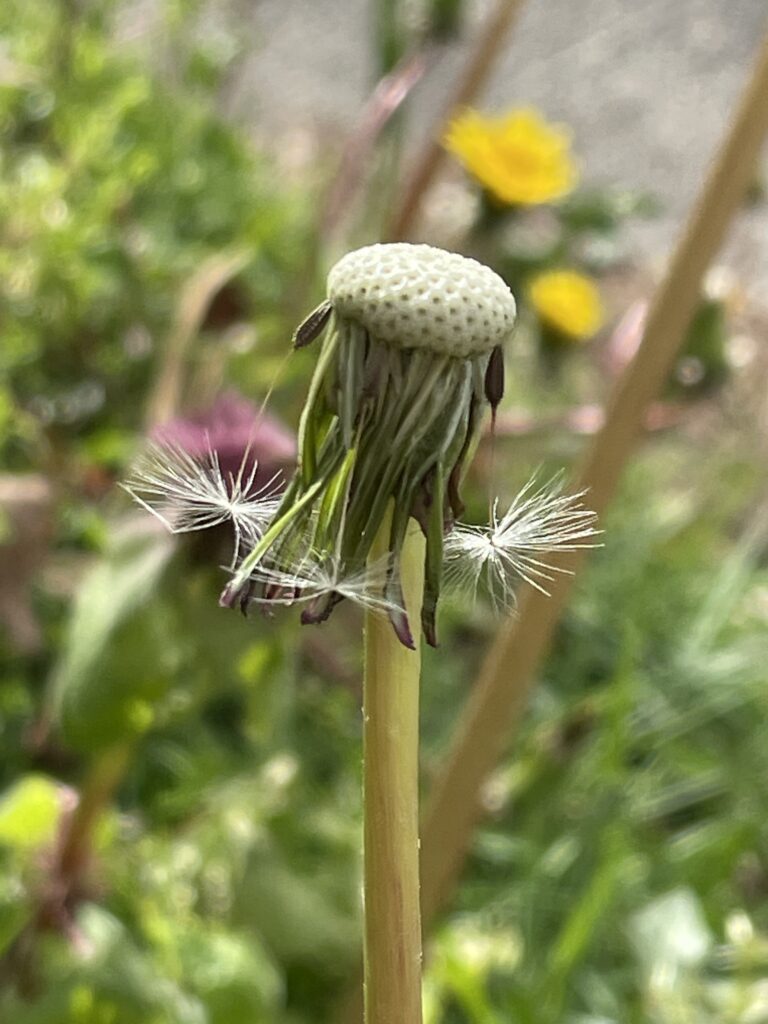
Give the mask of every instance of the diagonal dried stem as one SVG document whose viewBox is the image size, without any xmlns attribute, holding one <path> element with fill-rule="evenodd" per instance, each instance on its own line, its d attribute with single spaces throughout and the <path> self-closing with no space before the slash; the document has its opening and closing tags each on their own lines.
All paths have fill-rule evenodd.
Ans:
<svg viewBox="0 0 768 1024">
<path fill-rule="evenodd" d="M 468 60 L 465 70 L 447 104 L 436 130 L 430 136 L 405 186 L 403 200 L 393 217 L 386 233 L 387 240 L 394 241 L 409 238 L 423 198 L 434 179 L 445 155 L 441 142 L 444 128 L 455 110 L 471 103 L 484 87 L 501 52 L 516 18 L 523 4 L 523 0 L 499 0 L 496 9 L 489 17 Z"/>
<path fill-rule="evenodd" d="M 762 142 L 768 130 L 768 39 L 766 35 L 751 79 L 650 310 L 643 339 L 635 358 L 615 387 L 605 423 L 586 458 L 575 489 L 588 491 L 590 507 L 598 514 L 604 512 L 618 487 L 619 478 L 637 443 L 646 410 L 668 377 L 697 303 L 703 275 L 721 245 L 728 225 L 748 189 Z M 450 896 L 458 879 L 480 810 L 480 788 L 498 760 L 527 703 L 529 693 L 570 592 L 572 576 L 586 558 L 586 550 L 576 550 L 552 558 L 560 570 L 548 597 L 528 587 L 521 596 L 518 617 L 504 625 L 481 669 L 448 756 L 428 801 L 423 830 L 422 865 L 422 917 L 427 925 Z"/>
<path fill-rule="evenodd" d="M 382 131 L 423 76 L 428 67 L 429 57 L 424 51 L 418 51 L 403 58 L 396 67 L 380 80 L 364 108 L 358 122 L 345 144 L 338 169 L 331 183 L 323 203 L 318 230 L 321 240 L 327 243 L 334 235 L 345 213 L 353 203 L 354 197 L 365 177 L 366 168 Z"/>
<path fill-rule="evenodd" d="M 202 324 L 209 306 L 218 291 L 248 264 L 249 255 L 245 250 L 238 249 L 215 254 L 203 263 L 184 285 L 178 299 L 172 324 L 164 343 L 156 377 L 147 402 L 146 421 L 149 427 L 166 422 L 177 413 L 183 385 L 185 363 L 191 346 Z"/>
</svg>

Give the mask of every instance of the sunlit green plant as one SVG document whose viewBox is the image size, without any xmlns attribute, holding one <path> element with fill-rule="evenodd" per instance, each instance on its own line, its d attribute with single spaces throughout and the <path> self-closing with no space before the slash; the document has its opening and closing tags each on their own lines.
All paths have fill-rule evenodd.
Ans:
<svg viewBox="0 0 768 1024">
<path fill-rule="evenodd" d="M 182 90 L 151 67 L 135 49 L 114 44 L 111 2 L 29 4 L 12 0 L 0 12 L 4 62 L 0 90 L 0 140 L 3 186 L 0 192 L 0 297 L 3 313 L 0 329 L 0 422 L 6 423 L 0 441 L 0 458 L 6 465 L 25 466 L 45 433 L 70 439 L 109 426 L 135 430 L 181 286 L 210 254 L 239 243 L 247 248 L 248 260 L 238 279 L 247 316 L 252 305 L 262 318 L 279 305 L 284 268 L 290 264 L 302 204 L 291 202 L 265 159 L 215 112 L 217 89 L 232 51 L 225 48 L 216 56 L 213 46 L 177 47 L 176 79 L 184 81 Z"/>
</svg>

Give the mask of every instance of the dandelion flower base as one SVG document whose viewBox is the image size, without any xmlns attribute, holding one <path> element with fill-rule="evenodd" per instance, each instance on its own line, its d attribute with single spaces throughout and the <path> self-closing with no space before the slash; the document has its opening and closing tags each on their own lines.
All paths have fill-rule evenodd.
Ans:
<svg viewBox="0 0 768 1024">
<path fill-rule="evenodd" d="M 302 416 L 299 435 L 299 464 L 271 526 L 242 563 L 221 599 L 227 605 L 246 603 L 277 569 L 290 589 L 290 566 L 306 562 L 315 553 L 338 568 L 339 586 L 317 597 L 304 614 L 314 622 L 326 616 L 340 597 L 344 577 L 361 573 L 390 501 L 394 502 L 384 600 L 398 637 L 409 647 L 412 642 L 399 576 L 398 561 L 409 519 L 416 518 L 426 537 L 425 582 L 422 623 L 427 641 L 435 643 L 435 615 L 442 572 L 443 537 L 462 510 L 459 489 L 464 463 L 473 446 L 484 405 L 500 396 L 501 361 L 493 356 L 513 330 L 515 301 L 504 280 L 476 261 L 424 245 L 394 244 L 370 246 L 344 256 L 328 275 L 328 300 L 297 330 L 296 343 L 302 346 L 326 331 Z"/>
</svg>

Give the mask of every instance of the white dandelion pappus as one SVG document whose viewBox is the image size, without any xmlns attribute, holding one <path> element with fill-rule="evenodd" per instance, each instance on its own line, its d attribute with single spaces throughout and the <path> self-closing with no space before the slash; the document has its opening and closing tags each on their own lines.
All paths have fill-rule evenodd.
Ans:
<svg viewBox="0 0 768 1024">
<path fill-rule="evenodd" d="M 153 442 L 148 442 L 126 483 L 121 485 L 139 505 L 155 516 L 173 535 L 205 529 L 231 521 L 235 536 L 235 547 L 232 564 L 237 564 L 243 542 L 252 544 L 261 537 L 279 504 L 276 487 L 280 474 L 276 474 L 265 485 L 253 490 L 259 463 L 255 460 L 248 470 L 248 449 L 244 454 L 238 473 L 223 473 L 218 455 L 210 446 L 206 460 L 195 458 L 178 445 Z"/>
<path fill-rule="evenodd" d="M 535 475 L 521 490 L 501 517 L 498 513 L 498 499 L 494 502 L 489 526 L 457 525 L 447 538 L 445 544 L 447 581 L 459 589 L 470 590 L 474 596 L 482 582 L 486 586 L 494 608 L 508 610 L 515 605 L 515 588 L 522 580 L 547 595 L 546 583 L 554 579 L 553 573 L 569 571 L 542 559 L 546 554 L 600 546 L 592 540 L 601 532 L 596 527 L 596 515 L 580 502 L 586 492 L 562 494 L 562 477 L 557 477 L 538 487 Z"/>
<path fill-rule="evenodd" d="M 249 603 L 266 606 L 278 604 L 288 606 L 318 602 L 325 598 L 343 598 L 363 608 L 384 614 L 404 611 L 398 603 L 385 596 L 385 589 L 391 568 L 391 558 L 387 556 L 356 571 L 349 570 L 336 555 L 323 556 L 310 550 L 296 561 L 296 565 L 289 568 L 263 562 L 254 567 L 250 579 L 264 588 L 263 595 L 250 594 Z"/>
</svg>

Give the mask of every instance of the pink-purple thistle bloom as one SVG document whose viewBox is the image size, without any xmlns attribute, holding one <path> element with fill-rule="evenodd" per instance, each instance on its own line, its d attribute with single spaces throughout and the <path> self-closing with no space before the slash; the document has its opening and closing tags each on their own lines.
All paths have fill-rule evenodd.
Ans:
<svg viewBox="0 0 768 1024">
<path fill-rule="evenodd" d="M 272 416 L 263 411 L 235 391 L 231 390 L 220 395 L 209 409 L 180 416 L 154 428 L 148 438 L 159 446 L 179 448 L 193 459 L 206 461 L 211 453 L 215 454 L 224 479 L 236 478 L 242 469 L 244 478 L 248 478 L 258 462 L 252 485 L 255 489 L 265 484 L 278 474 L 292 469 L 296 459 L 296 435 Z"/>
</svg>

